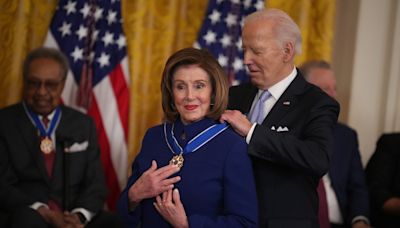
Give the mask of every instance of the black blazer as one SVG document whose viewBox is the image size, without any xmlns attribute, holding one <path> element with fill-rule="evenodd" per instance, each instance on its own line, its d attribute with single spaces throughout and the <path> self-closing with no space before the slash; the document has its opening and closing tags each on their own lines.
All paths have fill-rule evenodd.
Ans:
<svg viewBox="0 0 400 228">
<path fill-rule="evenodd" d="M 335 125 L 334 130 L 335 150 L 330 165 L 329 172 L 329 176 L 331 180 L 331 185 L 335 192 L 345 224 L 350 227 L 352 220 L 357 216 L 363 216 L 369 219 L 369 200 L 368 189 L 366 183 L 364 171 L 361 161 L 358 143 L 357 133 L 354 130 L 343 124 L 339 123 Z"/>
<path fill-rule="evenodd" d="M 382 210 L 383 205 L 390 197 L 400 197 L 400 133 L 395 133 L 393 134 L 385 134 L 381 136 L 377 143 L 376 149 L 369 161 L 366 168 L 367 183 L 370 191 L 371 215 L 372 225 L 378 228 L 396 228 L 400 227 L 400 216 L 393 215 Z"/>
<path fill-rule="evenodd" d="M 94 123 L 90 117 L 65 106 L 61 106 L 61 119 L 56 130 L 56 153 L 52 180 L 48 177 L 44 163 L 44 159 L 40 151 L 38 132 L 24 111 L 23 105 L 19 103 L 0 110 L 0 211 L 11 212 L 21 207 L 27 207 L 35 202 L 47 203 L 50 197 L 63 204 L 64 194 L 67 199 L 65 203 L 67 210 L 80 207 L 96 213 L 103 207 L 106 196 L 106 188 L 104 176 L 100 160 L 100 153 L 97 142 L 96 131 Z M 74 144 L 84 145 L 87 141 L 86 149 L 82 146 L 73 152 L 63 154 L 64 148 L 70 148 Z M 64 178 L 63 167 L 64 163 L 67 171 Z"/>
<path fill-rule="evenodd" d="M 299 73 L 298 74 L 273 107 L 261 125 L 256 126 L 249 144 L 248 151 L 252 158 L 259 203 L 260 227 L 279 228 L 291 227 L 306 228 L 319 227 L 317 214 L 318 208 L 318 198 L 316 189 L 319 178 L 328 171 L 329 161 L 333 151 L 333 140 L 332 127 L 336 123 L 339 110 L 338 103 L 318 88 L 306 82 Z M 255 86 L 247 83 L 230 88 L 229 109 L 236 109 L 245 114 L 249 112 L 254 98 L 258 90 Z M 278 131 L 278 127 L 285 128 L 289 131 Z"/>
</svg>

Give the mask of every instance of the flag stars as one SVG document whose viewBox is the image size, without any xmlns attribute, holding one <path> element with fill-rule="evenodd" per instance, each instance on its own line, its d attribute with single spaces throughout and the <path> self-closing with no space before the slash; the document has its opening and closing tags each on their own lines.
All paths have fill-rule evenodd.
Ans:
<svg viewBox="0 0 400 228">
<path fill-rule="evenodd" d="M 257 2 L 254 7 L 255 7 L 257 11 L 263 9 L 264 7 L 264 2 L 262 1 L 257 1 Z"/>
<path fill-rule="evenodd" d="M 228 58 L 224 55 L 220 54 L 218 57 L 218 61 L 219 63 L 222 67 L 226 67 L 228 64 Z"/>
<path fill-rule="evenodd" d="M 214 24 L 220 21 L 221 13 L 217 12 L 219 11 L 213 10 L 212 14 L 209 15 L 209 19 L 211 20 L 211 24 Z"/>
<path fill-rule="evenodd" d="M 114 42 L 113 35 L 114 37 L 113 33 L 111 33 L 107 31 L 105 35 L 103 36 L 102 41 L 104 42 L 104 46 L 106 47 L 110 44 L 113 44 Z"/>
<path fill-rule="evenodd" d="M 74 62 L 78 61 L 79 60 L 83 60 L 83 49 L 82 49 L 77 46 L 71 54 L 71 55 L 74 60 Z"/>
<path fill-rule="evenodd" d="M 228 27 L 234 26 L 237 22 L 237 16 L 230 13 L 229 12 L 225 20 L 225 21 Z"/>
<path fill-rule="evenodd" d="M 87 28 L 85 26 L 81 25 L 80 25 L 79 29 L 76 31 L 76 35 L 79 37 L 79 41 L 80 40 L 85 37 L 87 36 L 88 32 Z"/>
<path fill-rule="evenodd" d="M 97 40 L 99 32 L 99 30 L 94 30 L 92 34 L 92 40 L 95 41 Z"/>
<path fill-rule="evenodd" d="M 215 33 L 210 30 L 209 30 L 205 36 L 203 38 L 206 42 L 207 45 L 209 45 L 215 42 L 216 40 L 216 33 Z"/>
<path fill-rule="evenodd" d="M 60 27 L 59 27 L 58 31 L 60 31 L 62 35 L 62 37 L 67 36 L 65 35 L 70 35 L 71 33 L 71 24 L 64 21 L 62 26 Z"/>
<path fill-rule="evenodd" d="M 89 15 L 90 11 L 90 5 L 86 3 L 85 2 L 84 6 L 80 11 L 81 14 L 82 12 L 83 18 L 85 18 Z"/>
<path fill-rule="evenodd" d="M 235 45 L 236 45 L 236 48 L 240 51 L 242 51 L 242 40 L 239 36 L 239 38 Z"/>
<path fill-rule="evenodd" d="M 69 15 L 71 13 L 75 13 L 76 11 L 76 2 L 71 1 L 67 1 L 69 2 L 63 7 L 66 11 L 66 14 Z"/>
<path fill-rule="evenodd" d="M 111 24 L 116 22 L 116 20 L 117 12 L 110 10 L 109 9 L 107 17 L 108 25 L 112 25 Z"/>
<path fill-rule="evenodd" d="M 120 50 L 121 49 L 126 45 L 126 40 L 125 36 L 121 34 L 116 42 Z"/>
<path fill-rule="evenodd" d="M 101 18 L 103 13 L 103 9 L 101 8 L 96 8 L 96 10 L 94 14 L 94 17 L 97 22 L 100 18 Z"/>
<path fill-rule="evenodd" d="M 232 66 L 233 66 L 235 72 L 237 72 L 243 69 L 243 61 L 239 58 L 235 58 L 235 59 Z"/>
<path fill-rule="evenodd" d="M 251 0 L 245 0 L 243 4 L 245 9 L 248 9 L 251 5 Z"/>
<path fill-rule="evenodd" d="M 100 67 L 108 66 L 110 63 L 110 56 L 108 55 L 104 52 L 103 51 L 101 55 L 97 60 L 97 61 L 100 65 Z"/>
<path fill-rule="evenodd" d="M 231 37 L 229 35 L 225 34 L 224 33 L 223 38 L 220 39 L 220 41 L 223 47 L 224 48 L 229 47 L 227 46 L 231 45 Z"/>
</svg>

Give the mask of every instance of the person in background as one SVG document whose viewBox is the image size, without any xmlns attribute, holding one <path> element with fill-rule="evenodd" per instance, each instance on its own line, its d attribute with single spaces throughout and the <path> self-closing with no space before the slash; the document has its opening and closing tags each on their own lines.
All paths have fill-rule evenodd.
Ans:
<svg viewBox="0 0 400 228">
<path fill-rule="evenodd" d="M 325 187 L 326 199 L 321 200 L 327 200 L 329 221 L 332 228 L 343 228 L 347 227 L 358 228 L 369 228 L 369 202 L 368 189 L 366 183 L 359 150 L 357 134 L 354 130 L 342 123 L 337 123 L 334 127 L 334 152 L 330 162 L 329 172 L 323 178 L 323 187 Z M 323 60 L 312 60 L 302 64 L 299 68 L 306 80 L 311 83 L 319 87 L 333 98 L 337 99 L 336 82 L 335 74 L 329 63 Z"/>
<path fill-rule="evenodd" d="M 62 53 L 54 49 L 41 47 L 32 51 L 26 57 L 23 67 L 23 101 L 0 110 L 0 210 L 8 221 L 3 221 L 4 227 L 120 227 L 121 223 L 116 215 L 101 210 L 104 205 L 107 192 L 103 171 L 100 160 L 100 153 L 97 142 L 95 125 L 91 118 L 86 115 L 60 104 L 60 99 L 68 70 L 68 61 Z"/>
<path fill-rule="evenodd" d="M 164 68 L 161 85 L 162 105 L 165 117 L 165 122 L 148 130 L 142 142 L 142 147 L 133 164 L 132 174 L 125 189 L 122 193 L 118 205 L 118 211 L 129 227 L 134 227 L 140 223 L 142 227 L 156 228 L 169 227 L 257 227 L 257 203 L 254 180 L 250 160 L 246 152 L 247 146 L 243 138 L 226 125 L 218 122 L 221 114 L 226 108 L 228 100 L 228 90 L 227 77 L 222 68 L 208 51 L 191 48 L 185 48 L 173 54 L 168 60 Z"/>
<path fill-rule="evenodd" d="M 307 83 L 294 65 L 294 57 L 301 52 L 301 34 L 299 28 L 289 16 L 283 11 L 271 8 L 258 11 L 245 18 L 242 36 L 242 43 L 244 54 L 244 63 L 248 69 L 251 82 L 230 88 L 228 110 L 222 115 L 220 121 L 229 123 L 241 136 L 245 137 L 248 144 L 248 153 L 252 159 L 259 205 L 259 227 L 278 228 L 319 228 L 318 217 L 318 196 L 316 190 L 320 178 L 328 171 L 330 159 L 333 153 L 333 136 L 332 129 L 337 120 L 339 109 L 338 103 L 314 85 Z"/>
<path fill-rule="evenodd" d="M 371 205 L 371 221 L 373 226 L 377 228 L 396 228 L 400 227 L 400 133 L 392 133 L 390 134 L 383 134 L 379 139 L 374 153 L 367 164 L 366 171 L 367 183 L 369 188 Z"/>
</svg>

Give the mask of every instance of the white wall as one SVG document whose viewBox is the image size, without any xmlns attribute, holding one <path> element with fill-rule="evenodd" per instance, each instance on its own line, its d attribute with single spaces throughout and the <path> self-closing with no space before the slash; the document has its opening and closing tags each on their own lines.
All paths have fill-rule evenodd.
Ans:
<svg viewBox="0 0 400 228">
<path fill-rule="evenodd" d="M 361 154 L 364 166 L 375 149 L 376 142 L 380 135 L 384 132 L 400 131 L 400 100 L 399 98 L 400 82 L 400 3 L 396 0 L 365 0 L 355 1 L 359 6 L 352 9 L 354 13 L 350 12 L 345 13 L 340 11 L 340 4 L 346 5 L 349 1 L 343 0 L 338 5 L 337 17 L 344 16 L 350 17 L 356 15 L 356 23 L 354 23 L 355 34 L 343 34 L 354 42 L 353 52 L 351 58 L 343 56 L 349 50 L 348 44 L 335 41 L 334 46 L 335 51 L 333 60 L 335 71 L 338 67 L 343 74 L 348 73 L 347 77 L 338 77 L 339 85 L 343 84 L 348 85 L 345 92 L 347 96 L 342 98 L 348 105 L 343 106 L 342 112 L 345 112 L 345 121 L 358 132 Z M 342 19 L 342 24 L 336 24 L 336 27 L 347 26 Z M 343 58 L 349 60 L 344 63 Z M 335 36 L 341 35 L 336 33 Z"/>
</svg>

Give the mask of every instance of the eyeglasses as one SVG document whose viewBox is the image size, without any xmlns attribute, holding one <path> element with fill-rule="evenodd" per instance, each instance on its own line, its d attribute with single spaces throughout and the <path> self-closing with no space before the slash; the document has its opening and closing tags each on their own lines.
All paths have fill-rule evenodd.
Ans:
<svg viewBox="0 0 400 228">
<path fill-rule="evenodd" d="M 28 89 L 33 90 L 37 90 L 44 86 L 47 91 L 53 91 L 57 90 L 62 83 L 65 79 L 64 77 L 63 79 L 59 80 L 53 80 L 43 81 L 32 79 L 26 79 L 26 84 Z"/>
</svg>

